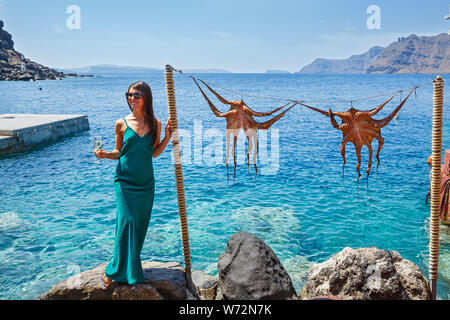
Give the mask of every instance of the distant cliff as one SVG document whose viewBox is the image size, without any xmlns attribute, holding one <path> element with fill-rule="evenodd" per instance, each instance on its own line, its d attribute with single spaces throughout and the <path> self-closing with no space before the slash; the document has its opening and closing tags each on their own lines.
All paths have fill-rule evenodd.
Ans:
<svg viewBox="0 0 450 320">
<path fill-rule="evenodd" d="M 391 44 L 383 50 L 368 69 L 366 73 L 450 73 L 450 36 L 444 33 L 434 36 L 428 37 L 424 36 L 420 37 L 416 35 L 411 35 L 406 38 L 399 38 L 397 42 Z"/>
<path fill-rule="evenodd" d="M 382 52 L 384 48 L 379 46 L 373 46 L 368 52 L 358 55 L 354 55 L 347 59 L 323 59 L 319 58 L 309 65 L 308 65 L 301 69 L 298 73 L 312 74 L 316 73 L 329 74 L 356 74 L 365 73 L 377 56 Z"/>
<path fill-rule="evenodd" d="M 7 31 L 3 30 L 4 23 L 0 19 L 0 80 L 22 80 L 26 81 L 35 80 L 50 80 L 59 79 L 71 76 L 78 76 L 75 74 L 65 74 L 49 68 L 25 58 L 21 53 L 14 50 L 14 43 L 11 36 Z"/>
<path fill-rule="evenodd" d="M 406 38 L 400 38 L 395 42 L 384 48 L 376 46 L 372 48 L 366 53 L 359 55 L 355 55 L 347 59 L 336 60 L 330 59 L 317 59 L 312 63 L 302 68 L 298 73 L 325 73 L 337 74 L 374 73 L 443 73 L 441 74 L 450 73 L 450 36 L 444 33 L 436 36 L 425 36 L 419 37 L 415 35 L 411 35 Z"/>
</svg>

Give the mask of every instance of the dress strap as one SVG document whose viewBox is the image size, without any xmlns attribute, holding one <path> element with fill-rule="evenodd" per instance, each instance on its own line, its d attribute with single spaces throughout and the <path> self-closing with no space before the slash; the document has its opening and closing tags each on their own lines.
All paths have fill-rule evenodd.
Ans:
<svg viewBox="0 0 450 320">
<path fill-rule="evenodd" d="M 129 127 L 125 119 L 125 117 L 123 118 L 125 123 L 127 127 Z"/>
</svg>

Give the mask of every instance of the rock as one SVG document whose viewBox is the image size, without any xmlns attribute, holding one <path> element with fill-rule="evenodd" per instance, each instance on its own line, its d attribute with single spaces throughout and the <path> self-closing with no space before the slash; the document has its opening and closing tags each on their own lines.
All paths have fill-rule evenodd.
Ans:
<svg viewBox="0 0 450 320">
<path fill-rule="evenodd" d="M 22 74 L 17 77 L 17 80 L 22 81 L 30 81 L 30 80 L 35 77 L 33 77 L 28 73 L 24 74 Z"/>
<path fill-rule="evenodd" d="M 194 270 L 191 275 L 194 285 L 201 300 L 215 300 L 217 288 L 217 281 L 215 277 L 211 276 L 200 270 Z"/>
<path fill-rule="evenodd" d="M 153 286 L 168 299 L 186 299 L 186 280 L 184 272 L 179 263 L 175 262 L 169 262 L 165 263 L 157 262 L 143 262 L 144 275 L 148 282 Z"/>
<path fill-rule="evenodd" d="M 119 285 L 113 290 L 112 295 L 112 300 L 163 300 L 165 297 L 161 296 L 157 290 L 149 284 L 143 283 L 145 284 L 125 285 Z"/>
<path fill-rule="evenodd" d="M 175 262 L 148 262 L 144 261 L 142 264 L 146 281 L 142 283 L 131 285 L 127 283 L 123 283 L 113 282 L 107 290 L 102 290 L 98 281 L 104 272 L 107 263 L 98 266 L 93 269 L 85 271 L 66 280 L 59 283 L 49 291 L 38 298 L 40 300 L 144 300 L 183 299 L 189 299 L 193 297 L 187 293 L 186 282 L 184 272 L 179 263 Z"/>
<path fill-rule="evenodd" d="M 335 297 L 340 299 L 375 300 L 392 300 L 396 299 L 409 300 L 428 300 L 431 295 L 428 282 L 420 270 L 420 268 L 411 262 L 402 258 L 398 252 L 377 249 L 376 247 L 362 248 L 356 250 L 347 247 L 323 263 L 313 265 L 310 269 L 307 281 L 300 294 L 301 299 L 308 299 L 319 296 Z"/>
<path fill-rule="evenodd" d="M 48 80 L 58 80 L 62 78 L 78 76 L 75 74 L 68 75 L 46 67 L 30 60 L 25 58 L 21 53 L 14 50 L 14 43 L 10 34 L 3 29 L 4 23 L 0 19 L 0 80 L 10 81 L 8 80 L 21 81 Z"/>
<path fill-rule="evenodd" d="M 214 277 L 216 281 L 218 284 L 216 290 L 215 300 L 223 300 L 223 296 L 219 283 L 219 276 L 217 275 Z"/>
<path fill-rule="evenodd" d="M 186 291 L 186 299 L 184 300 L 198 300 L 187 288 Z"/>
<path fill-rule="evenodd" d="M 302 68 L 298 73 L 315 74 L 321 74 L 326 73 L 331 74 L 380 73 L 384 74 L 388 73 L 425 74 L 432 74 L 439 73 L 443 74 L 450 73 L 450 36 L 445 33 L 433 36 L 425 36 L 419 37 L 413 34 L 405 38 L 400 38 L 385 48 L 377 46 L 371 48 L 368 52 L 358 55 L 354 55 L 347 59 L 323 59 L 319 58 L 315 60 L 310 64 Z"/>
<path fill-rule="evenodd" d="M 0 51 L 1 49 L 6 50 L 12 50 L 14 45 L 14 42 L 12 41 L 12 37 L 9 33 L 4 30 L 3 29 L 3 25 L 4 27 L 3 21 L 0 20 Z"/>
<path fill-rule="evenodd" d="M 419 37 L 413 34 L 405 38 L 399 38 L 397 42 L 390 44 L 381 54 L 376 57 L 371 66 L 367 69 L 367 73 L 424 73 L 428 74 L 439 73 L 450 73 L 450 35 L 443 33 L 435 36 L 425 36 Z"/>
<path fill-rule="evenodd" d="M 398 275 L 400 279 L 402 286 L 404 289 L 405 298 L 409 300 L 429 300 L 431 297 L 431 293 L 428 281 L 421 271 L 419 267 L 412 262 L 408 260 L 402 258 L 400 254 L 396 251 L 391 251 L 392 260 L 396 269 Z"/>
<path fill-rule="evenodd" d="M 270 247 L 265 244 L 262 240 L 251 234 L 240 231 L 229 239 L 225 252 L 220 255 L 218 264 L 219 278 L 219 284 L 224 300 L 232 300 L 241 299 L 245 300 L 282 299 L 292 299 L 296 297 L 295 291 L 290 278 L 277 257 Z"/>
<path fill-rule="evenodd" d="M 362 54 L 352 56 L 347 59 L 326 59 L 318 58 L 308 65 L 304 67 L 297 73 L 308 74 L 360 74 L 365 73 L 372 63 L 376 58 L 385 48 L 378 46 L 374 46 L 368 51 Z"/>
</svg>

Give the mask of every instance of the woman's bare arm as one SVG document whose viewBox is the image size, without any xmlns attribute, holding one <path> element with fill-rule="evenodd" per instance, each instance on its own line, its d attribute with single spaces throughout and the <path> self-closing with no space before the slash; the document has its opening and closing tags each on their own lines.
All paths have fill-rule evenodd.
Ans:
<svg viewBox="0 0 450 320">
<path fill-rule="evenodd" d="M 123 137 L 124 133 L 122 127 L 123 129 L 123 124 L 124 124 L 122 119 L 120 119 L 116 121 L 115 126 L 116 144 L 116 148 L 113 150 L 109 152 L 102 149 L 95 150 L 95 155 L 99 158 L 104 159 L 108 159 L 117 160 L 120 158 L 121 148 L 122 150 Z"/>
<path fill-rule="evenodd" d="M 153 156 L 154 158 L 158 156 L 163 152 L 167 145 L 171 137 L 170 122 L 170 118 L 169 118 L 166 125 L 165 132 L 165 136 L 162 141 L 160 141 L 160 137 L 162 126 L 161 122 L 158 118 L 157 121 L 157 126 L 158 124 L 157 133 L 157 137 L 153 146 L 154 150 L 153 152 Z"/>
</svg>

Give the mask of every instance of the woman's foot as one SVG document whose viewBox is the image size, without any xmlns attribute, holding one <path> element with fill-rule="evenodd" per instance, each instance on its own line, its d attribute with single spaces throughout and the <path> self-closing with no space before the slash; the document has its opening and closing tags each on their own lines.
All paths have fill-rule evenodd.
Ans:
<svg viewBox="0 0 450 320">
<path fill-rule="evenodd" d="M 108 278 L 107 278 L 106 274 L 105 275 L 104 273 L 100 279 L 100 285 L 102 289 L 107 289 L 111 284 L 113 280 Z"/>
</svg>

